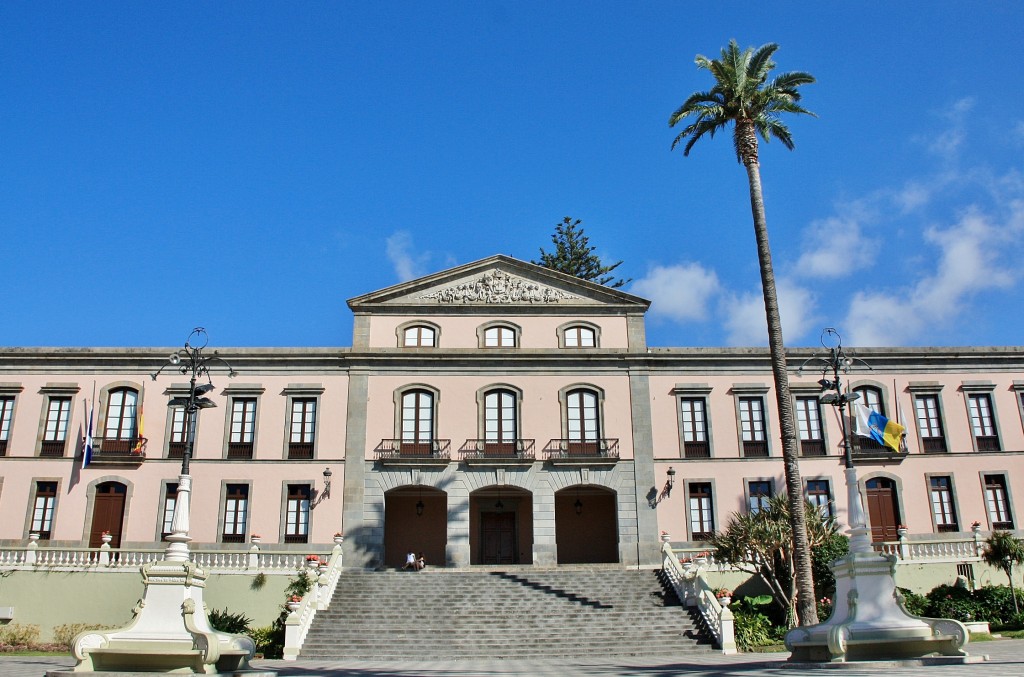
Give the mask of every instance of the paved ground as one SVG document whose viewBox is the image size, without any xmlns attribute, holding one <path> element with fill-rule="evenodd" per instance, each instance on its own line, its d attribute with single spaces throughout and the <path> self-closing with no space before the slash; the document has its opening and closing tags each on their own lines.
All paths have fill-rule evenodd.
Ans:
<svg viewBox="0 0 1024 677">
<path fill-rule="evenodd" d="M 564 677 L 609 677 L 626 676 L 667 677 L 684 673 L 698 677 L 731 677 L 737 675 L 770 675 L 794 677 L 808 671 L 839 677 L 856 677 L 864 675 L 914 675 L 918 677 L 1005 677 L 1024 677 L 1024 640 L 1002 640 L 969 645 L 968 650 L 974 656 L 986 654 L 991 658 L 987 662 L 951 666 L 895 667 L 891 664 L 851 664 L 840 670 L 802 667 L 798 670 L 785 667 L 786 654 L 743 654 L 735 656 L 712 654 L 680 660 L 632 658 L 602 661 L 596 658 L 580 661 L 455 661 L 419 663 L 411 662 L 338 661 L 254 661 L 253 668 L 277 671 L 281 677 L 504 677 L 517 676 Z M 73 659 L 60 657 L 28 657 L 0 656 L 0 677 L 42 677 L 47 670 L 68 670 L 73 664 Z"/>
</svg>

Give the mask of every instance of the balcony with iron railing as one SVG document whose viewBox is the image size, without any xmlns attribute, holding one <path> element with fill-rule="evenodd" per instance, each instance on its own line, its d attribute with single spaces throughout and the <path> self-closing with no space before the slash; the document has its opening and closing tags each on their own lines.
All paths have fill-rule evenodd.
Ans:
<svg viewBox="0 0 1024 677">
<path fill-rule="evenodd" d="M 148 438 L 140 437 L 131 438 L 103 438 L 95 440 L 90 463 L 96 465 L 140 465 L 145 459 L 145 449 Z"/>
<path fill-rule="evenodd" d="M 601 463 L 613 464 L 619 460 L 619 440 L 615 438 L 603 438 L 591 440 L 557 438 L 549 441 L 545 446 L 543 451 L 547 460 L 556 464 Z"/>
<path fill-rule="evenodd" d="M 467 439 L 459 450 L 460 457 L 469 464 L 518 463 L 533 463 L 535 456 L 535 439 L 498 440 L 490 439 Z"/>
<path fill-rule="evenodd" d="M 377 460 L 386 464 L 440 464 L 449 463 L 451 439 L 404 440 L 400 439 L 382 439 L 374 450 Z"/>
<path fill-rule="evenodd" d="M 66 445 L 66 440 L 45 440 L 41 442 L 40 451 L 40 457 L 64 457 Z"/>
</svg>

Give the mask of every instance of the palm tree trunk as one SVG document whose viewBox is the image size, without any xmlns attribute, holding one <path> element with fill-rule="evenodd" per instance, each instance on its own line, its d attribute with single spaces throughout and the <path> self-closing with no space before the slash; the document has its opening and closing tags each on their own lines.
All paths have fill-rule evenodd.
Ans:
<svg viewBox="0 0 1024 677">
<path fill-rule="evenodd" d="M 766 221 L 758 158 L 758 146 L 753 123 L 748 120 L 737 120 L 736 125 L 736 147 L 740 154 L 747 172 L 751 204 L 767 321 L 770 356 L 775 385 L 781 432 L 783 458 L 793 543 L 793 557 L 797 590 L 797 611 L 800 625 L 813 625 L 818 623 L 814 591 L 811 556 L 806 529 L 803 490 L 798 461 L 798 449 L 795 419 L 788 378 L 787 363 Z"/>
</svg>

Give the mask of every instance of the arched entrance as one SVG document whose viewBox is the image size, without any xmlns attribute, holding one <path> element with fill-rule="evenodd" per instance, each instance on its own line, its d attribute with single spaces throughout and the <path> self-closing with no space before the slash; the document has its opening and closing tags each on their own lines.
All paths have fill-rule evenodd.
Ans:
<svg viewBox="0 0 1024 677">
<path fill-rule="evenodd" d="M 555 519 L 558 564 L 575 563 L 615 563 L 619 562 L 616 498 L 616 492 L 605 488 L 590 485 L 565 488 L 555 493 Z"/>
<path fill-rule="evenodd" d="M 474 491 L 470 496 L 470 564 L 500 565 L 509 564 L 532 564 L 533 538 L 533 522 L 532 493 L 515 487 L 494 486 Z"/>
<path fill-rule="evenodd" d="M 868 513 L 873 541 L 894 541 L 898 539 L 897 528 L 901 521 L 896 483 L 891 479 L 883 477 L 868 479 L 865 483 Z"/>
<path fill-rule="evenodd" d="M 93 506 L 93 516 L 90 530 L 89 547 L 101 547 L 103 533 L 108 532 L 111 537 L 110 545 L 115 548 L 120 547 L 127 490 L 127 486 L 119 482 L 110 481 L 97 484 Z"/>
<path fill-rule="evenodd" d="M 406 562 L 406 553 L 410 551 L 423 554 L 428 566 L 444 566 L 446 558 L 447 530 L 447 493 L 427 486 L 407 486 L 385 492 L 384 531 L 384 564 L 389 567 L 401 567 Z"/>
</svg>

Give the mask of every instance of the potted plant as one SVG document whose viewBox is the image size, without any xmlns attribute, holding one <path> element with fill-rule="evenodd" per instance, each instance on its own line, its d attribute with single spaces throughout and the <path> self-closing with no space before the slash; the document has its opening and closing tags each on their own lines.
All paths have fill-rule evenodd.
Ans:
<svg viewBox="0 0 1024 677">
<path fill-rule="evenodd" d="M 305 559 L 307 566 L 313 569 L 318 568 L 320 564 L 320 559 L 318 555 L 310 554 L 305 557 Z"/>
<path fill-rule="evenodd" d="M 908 526 L 901 524 L 897 526 L 897 534 L 900 539 L 905 538 L 909 531 Z"/>
<path fill-rule="evenodd" d="M 971 531 L 976 534 L 981 531 L 981 521 L 976 520 L 971 523 Z"/>
<path fill-rule="evenodd" d="M 717 588 L 714 592 L 716 598 L 722 606 L 727 606 L 731 603 L 732 593 L 728 588 L 720 587 L 722 588 Z"/>
<path fill-rule="evenodd" d="M 343 534 L 340 532 L 336 532 L 334 535 L 333 539 L 335 543 L 335 544 L 340 545 L 343 543 Z"/>
<path fill-rule="evenodd" d="M 291 595 L 286 602 L 286 606 L 290 612 L 295 612 L 300 606 L 303 598 L 297 595 Z"/>
<path fill-rule="evenodd" d="M 262 535 L 256 533 L 251 534 L 249 539 L 251 544 L 260 544 L 262 540 Z"/>
<path fill-rule="evenodd" d="M 668 532 L 663 530 L 660 533 L 660 538 L 662 542 L 667 543 L 670 541 L 670 536 Z"/>
<path fill-rule="evenodd" d="M 105 530 L 101 532 L 101 540 L 103 544 L 110 544 L 112 540 L 112 536 L 109 530 Z"/>
</svg>

